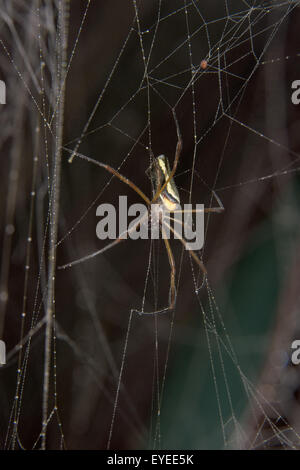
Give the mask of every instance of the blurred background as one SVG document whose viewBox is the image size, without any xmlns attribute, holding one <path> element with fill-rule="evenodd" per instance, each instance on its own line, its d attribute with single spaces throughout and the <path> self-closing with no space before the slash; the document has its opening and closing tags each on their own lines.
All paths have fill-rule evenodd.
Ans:
<svg viewBox="0 0 300 470">
<path fill-rule="evenodd" d="M 267 2 L 173 0 L 133 1 L 2 1 L 0 16 L 0 78 L 6 84 L 6 104 L 0 104 L 1 185 L 0 215 L 1 219 L 0 336 L 6 343 L 7 363 L 0 368 L 0 440 L 2 448 L 145 449 L 299 448 L 300 420 L 299 411 L 300 369 L 291 362 L 291 342 L 300 338 L 299 305 L 299 203 L 300 199 L 299 160 L 299 105 L 292 104 L 292 82 L 300 80 L 299 25 L 299 1 Z M 75 156 L 71 165 L 67 148 L 113 166 L 151 197 L 151 184 L 145 173 L 153 155 L 166 154 L 172 164 L 177 141 L 174 110 L 184 142 L 175 180 L 182 201 L 215 206 L 214 190 L 224 205 L 224 213 L 205 216 L 205 248 L 199 253 L 208 271 L 208 281 L 178 241 L 171 242 L 176 265 L 177 300 L 175 311 L 157 316 L 130 315 L 132 307 L 149 311 L 168 305 L 170 269 L 163 241 L 128 240 L 94 258 L 63 271 L 55 268 L 100 249 L 107 243 L 96 239 L 96 207 L 103 202 L 118 205 L 119 195 L 128 195 L 128 203 L 140 202 L 138 194 L 103 169 Z"/>
</svg>

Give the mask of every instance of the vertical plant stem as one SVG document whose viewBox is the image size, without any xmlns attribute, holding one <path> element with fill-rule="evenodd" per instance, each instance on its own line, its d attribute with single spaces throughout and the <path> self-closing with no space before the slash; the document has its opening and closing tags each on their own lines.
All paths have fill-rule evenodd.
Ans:
<svg viewBox="0 0 300 470">
<path fill-rule="evenodd" d="M 59 2 L 58 23 L 58 56 L 57 79 L 57 86 L 56 93 L 60 98 L 56 113 L 56 127 L 55 148 L 51 190 L 50 201 L 50 228 L 49 257 L 47 291 L 46 314 L 45 351 L 44 373 L 42 419 L 43 419 L 43 425 L 41 437 L 41 448 L 46 449 L 46 442 L 49 392 L 51 361 L 51 346 L 53 331 L 53 321 L 55 310 L 55 283 L 56 261 L 56 250 L 58 226 L 60 186 L 61 172 L 61 155 L 63 132 L 64 110 L 65 83 L 67 45 L 68 5 L 68 0 L 62 0 Z"/>
</svg>

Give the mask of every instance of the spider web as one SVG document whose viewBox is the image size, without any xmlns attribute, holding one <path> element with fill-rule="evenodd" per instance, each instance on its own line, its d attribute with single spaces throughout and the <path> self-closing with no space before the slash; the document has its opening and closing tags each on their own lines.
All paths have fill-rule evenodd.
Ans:
<svg viewBox="0 0 300 470">
<path fill-rule="evenodd" d="M 1 107 L 2 197 L 2 251 L 0 289 L 1 338 L 7 343 L 7 364 L 1 367 L 1 440 L 3 448 L 120 449 L 299 448 L 299 371 L 290 361 L 291 344 L 299 332 L 298 261 L 299 139 L 297 129 L 297 107 L 291 102 L 291 83 L 298 78 L 299 50 L 298 43 L 299 1 L 269 2 L 172 0 L 111 2 L 23 1 L 4 2 L 0 15 L 1 76 L 7 87 L 7 103 Z M 208 270 L 207 280 L 188 252 L 176 240 L 171 243 L 176 265 L 177 302 L 174 312 L 156 316 L 137 316 L 131 309 L 150 311 L 168 305 L 170 269 L 162 241 L 127 241 L 90 260 L 60 272 L 55 268 L 104 247 L 95 236 L 97 205 L 106 201 L 117 205 L 119 195 L 127 195 L 129 202 L 139 202 L 137 194 L 108 173 L 75 156 L 71 165 L 67 148 L 113 166 L 150 196 L 152 187 L 145 174 L 153 155 L 165 154 L 173 162 L 177 139 L 173 110 L 182 133 L 183 145 L 175 179 L 182 201 L 215 206 L 214 191 L 221 199 L 226 211 L 205 217 L 205 248 L 198 253 Z"/>
</svg>

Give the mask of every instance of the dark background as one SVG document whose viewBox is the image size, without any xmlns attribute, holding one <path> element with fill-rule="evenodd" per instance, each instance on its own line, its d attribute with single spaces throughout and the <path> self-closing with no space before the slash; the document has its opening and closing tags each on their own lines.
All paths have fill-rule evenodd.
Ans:
<svg viewBox="0 0 300 470">
<path fill-rule="evenodd" d="M 251 13 L 242 1 L 187 2 L 191 38 L 189 42 L 183 1 L 162 2 L 159 26 L 155 34 L 159 2 L 138 2 L 140 26 L 147 56 L 154 38 L 149 66 L 152 152 L 156 155 L 165 153 L 172 163 L 176 145 L 176 129 L 170 108 L 181 98 L 175 109 L 184 142 L 176 179 L 182 201 L 187 203 L 192 180 L 192 202 L 211 204 L 211 190 L 215 189 L 226 210 L 207 218 L 203 260 L 208 271 L 209 284 L 195 294 L 193 271 L 200 286 L 202 277 L 178 241 L 171 242 L 177 266 L 178 296 L 175 314 L 144 317 L 133 316 L 124 363 L 123 378 L 110 447 L 118 449 L 157 448 L 299 448 L 299 371 L 290 362 L 291 342 L 299 337 L 299 174 L 299 108 L 291 103 L 291 83 L 300 78 L 299 55 L 299 9 L 296 2 L 254 4 Z M 37 15 L 38 2 L 3 2 L 1 21 L 1 77 L 7 85 L 7 104 L 1 107 L 1 200 L 2 254 L 1 291 L 9 294 L 1 297 L 1 314 L 5 319 L 3 337 L 7 345 L 8 363 L 1 370 L 1 446 L 13 447 L 10 415 L 15 396 L 21 316 L 24 303 L 24 276 L 33 174 L 36 197 L 33 206 L 32 224 L 33 230 L 26 307 L 25 337 L 34 316 L 38 322 L 44 315 L 47 269 L 49 189 L 52 181 L 54 137 L 44 126 L 37 105 L 53 112 L 56 100 L 57 15 L 60 2 L 40 2 L 42 48 L 45 61 L 45 94 L 38 93 L 37 83 L 41 83 Z M 67 449 L 106 449 L 130 310 L 141 306 L 147 270 L 150 245 L 148 241 L 128 241 L 83 264 L 56 274 L 56 350 L 58 410 Z M 139 138 L 148 120 L 147 82 L 137 91 L 145 72 L 133 4 L 129 1 L 91 2 L 66 79 L 64 145 L 73 148 L 100 94 L 105 91 L 88 130 L 93 131 L 83 139 L 78 151 L 118 169 L 150 196 L 151 186 L 145 172 L 149 165 L 149 129 Z M 119 195 L 128 195 L 129 202 L 140 202 L 137 195 L 115 178 L 103 170 L 76 157 L 70 166 L 67 152 L 63 152 L 60 203 L 57 261 L 58 266 L 105 246 L 95 237 L 96 207 L 101 202 L 117 203 Z M 18 436 L 14 448 L 40 447 L 44 360 L 44 326 L 33 336 L 27 358 L 26 342 L 22 352 L 22 400 L 18 402 Z M 167 305 L 170 270 L 162 242 L 155 245 L 153 277 L 145 298 L 147 309 Z M 69 15 L 68 58 L 73 50 L 87 2 L 71 1 Z M 48 427 L 47 448 L 62 447 L 56 409 Z M 194 148 L 193 103 L 196 111 L 197 140 L 195 169 L 192 173 Z M 51 366 L 50 412 L 54 406 L 54 361 Z M 132 31 L 110 81 L 106 84 L 132 26 Z M 190 43 L 196 78 L 191 87 Z M 205 318 L 215 324 L 216 335 L 205 327 Z M 209 61 L 206 70 L 198 68 L 204 58 Z M 157 418 L 157 400 L 162 398 L 161 413 Z M 98 196 L 98 200 L 82 219 L 83 214 Z M 234 361 L 226 334 L 235 350 Z M 33 155 L 40 157 L 35 171 Z M 38 124 L 42 128 L 37 138 L 35 129 Z M 165 60 L 178 45 L 178 52 Z M 219 107 L 221 87 L 223 110 Z"/>
</svg>

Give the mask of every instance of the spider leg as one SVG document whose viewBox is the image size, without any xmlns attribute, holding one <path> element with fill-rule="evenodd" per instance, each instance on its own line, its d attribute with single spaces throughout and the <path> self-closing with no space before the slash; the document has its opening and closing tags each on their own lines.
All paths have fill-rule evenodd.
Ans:
<svg viewBox="0 0 300 470">
<path fill-rule="evenodd" d="M 203 263 L 199 258 L 194 251 L 189 249 L 189 253 L 190 253 L 205 275 L 207 275 L 207 271 Z M 187 251 L 187 243 L 184 238 L 182 238 L 180 234 L 166 222 L 164 220 L 164 224 L 173 232 L 183 245 Z"/>
<path fill-rule="evenodd" d="M 217 207 L 215 208 L 194 209 L 183 209 L 177 210 L 177 209 L 171 212 L 178 213 L 198 213 L 205 212 L 203 213 L 212 212 L 218 212 L 218 213 L 223 211 L 223 209 Z"/>
<path fill-rule="evenodd" d="M 120 243 L 122 241 L 127 239 L 119 237 L 118 238 L 101 249 L 83 257 L 60 266 L 58 266 L 58 269 L 62 270 L 73 266 L 79 264 L 92 258 L 103 253 L 107 250 Z"/>
<path fill-rule="evenodd" d="M 173 310 L 174 306 L 175 306 L 176 296 L 175 278 L 176 272 L 176 268 L 173 253 L 171 249 L 170 244 L 167 238 L 164 237 L 164 241 L 166 248 L 167 251 L 170 268 L 170 291 L 169 305 L 168 310 Z M 164 233 L 163 229 L 162 230 Z"/>
<path fill-rule="evenodd" d="M 170 267 L 170 279 L 169 302 L 169 306 L 165 308 L 151 312 L 140 311 L 136 309 L 131 310 L 132 313 L 137 313 L 140 315 L 152 315 L 165 313 L 173 310 L 175 305 L 176 297 L 176 293 L 175 280 L 176 270 L 174 257 L 168 239 L 164 237 L 164 240 L 168 256 L 169 263 Z M 162 226 L 163 235 L 165 233 Z"/>
<path fill-rule="evenodd" d="M 128 238 L 124 238 L 124 235 L 129 234 L 141 224 L 148 213 L 146 212 L 140 220 L 139 220 L 129 228 L 125 231 L 117 238 L 113 241 L 101 249 L 87 255 L 83 257 L 73 261 L 65 264 L 65 265 L 58 266 L 58 269 L 65 269 L 81 263 L 85 261 L 103 253 L 114 246 L 127 239 Z"/>
<path fill-rule="evenodd" d="M 197 263 L 200 267 L 202 272 L 204 273 L 203 280 L 201 286 L 196 289 L 196 293 L 201 289 L 204 284 L 206 278 L 207 272 L 207 271 L 204 265 L 199 258 L 195 253 L 193 250 L 189 249 L 189 251 L 194 258 Z M 179 224 L 183 227 L 184 227 L 184 222 L 182 222 L 182 221 L 167 215 L 168 214 L 164 214 L 164 219 L 167 219 Z M 185 247 L 186 249 L 186 243 L 183 237 L 179 236 L 176 231 L 172 231 L 177 234 L 177 237 Z M 172 230 L 172 227 L 170 226 L 165 222 L 164 223 Z"/>
<path fill-rule="evenodd" d="M 211 212 L 220 213 L 224 211 L 225 209 L 221 200 L 214 190 L 212 190 L 212 193 L 216 200 L 218 204 L 218 207 L 212 207 L 201 209 L 176 209 L 173 211 L 171 212 L 178 213 L 185 213 L 183 212 L 190 213 L 197 213 L 202 212 L 207 213 Z"/>
<path fill-rule="evenodd" d="M 78 152 L 75 152 L 65 147 L 63 148 L 66 150 L 73 155 L 73 154 L 81 158 L 82 159 L 94 164 L 106 170 L 111 173 L 124 183 L 131 187 L 134 191 L 138 193 L 143 200 L 150 206 L 151 202 L 149 198 L 131 181 L 127 178 L 122 175 L 116 170 L 110 166 L 106 164 L 100 162 L 84 155 Z"/>
</svg>

